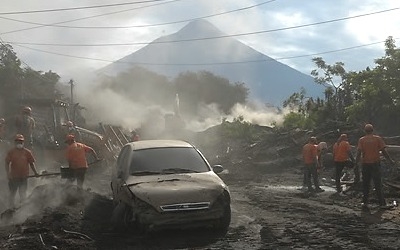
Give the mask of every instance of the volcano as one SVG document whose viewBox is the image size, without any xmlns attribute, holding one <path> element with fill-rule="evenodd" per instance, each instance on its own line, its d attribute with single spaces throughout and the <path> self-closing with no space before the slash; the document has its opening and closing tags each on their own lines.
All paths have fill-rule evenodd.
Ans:
<svg viewBox="0 0 400 250">
<path fill-rule="evenodd" d="M 158 38 L 146 46 L 101 69 L 97 73 L 114 76 L 135 66 L 139 66 L 170 78 L 176 77 L 180 73 L 190 71 L 194 72 L 207 71 L 227 79 L 232 83 L 244 83 L 249 90 L 249 99 L 261 101 L 273 105 L 278 106 L 294 92 L 299 92 L 301 88 L 305 89 L 308 96 L 322 96 L 323 90 L 321 86 L 316 84 L 311 76 L 303 73 L 255 50 L 221 31 L 208 21 L 200 19 L 190 22 L 176 33 Z"/>
</svg>

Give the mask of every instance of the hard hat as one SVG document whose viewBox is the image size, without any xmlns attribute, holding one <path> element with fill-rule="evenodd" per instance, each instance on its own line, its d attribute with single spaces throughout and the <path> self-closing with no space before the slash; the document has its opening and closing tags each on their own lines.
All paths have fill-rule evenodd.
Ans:
<svg viewBox="0 0 400 250">
<path fill-rule="evenodd" d="M 348 139 L 347 134 L 341 134 L 339 139 L 342 140 L 347 140 Z"/>
<path fill-rule="evenodd" d="M 0 118 L 0 124 L 4 124 L 5 123 L 5 119 L 4 118 Z"/>
<path fill-rule="evenodd" d="M 320 142 L 317 147 L 318 147 L 319 150 L 323 150 L 328 149 L 328 146 L 326 142 Z"/>
<path fill-rule="evenodd" d="M 24 141 L 24 136 L 21 134 L 17 134 L 15 137 L 15 141 Z"/>
<path fill-rule="evenodd" d="M 366 124 L 364 128 L 364 131 L 367 132 L 372 132 L 373 130 L 373 125 L 371 124 Z"/>
<path fill-rule="evenodd" d="M 66 137 L 65 142 L 74 141 L 75 140 L 75 136 L 72 134 L 68 134 Z"/>
<path fill-rule="evenodd" d="M 316 143 L 317 142 L 317 138 L 313 136 L 309 138 L 309 142 Z"/>
<path fill-rule="evenodd" d="M 30 114 L 32 110 L 31 107 L 27 106 L 25 106 L 22 111 L 25 113 Z"/>
<path fill-rule="evenodd" d="M 67 124 L 68 127 L 72 127 L 73 126 L 73 122 L 72 121 L 68 121 Z"/>
</svg>

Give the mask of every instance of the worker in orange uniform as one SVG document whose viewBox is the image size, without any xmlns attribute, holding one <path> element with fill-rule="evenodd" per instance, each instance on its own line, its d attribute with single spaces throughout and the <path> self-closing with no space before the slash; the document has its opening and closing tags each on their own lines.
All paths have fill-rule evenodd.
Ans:
<svg viewBox="0 0 400 250">
<path fill-rule="evenodd" d="M 78 187 L 82 188 L 88 166 L 86 155 L 87 153 L 91 153 L 98 161 L 99 159 L 96 152 L 90 147 L 84 144 L 75 141 L 75 136 L 71 134 L 66 136 L 66 141 L 65 141 L 68 145 L 66 151 L 66 157 L 72 176 L 71 181 L 73 182 L 76 178 Z"/>
<path fill-rule="evenodd" d="M 307 187 L 309 192 L 313 192 L 314 191 L 319 192 L 323 192 L 324 190 L 319 186 L 318 175 L 317 170 L 319 166 L 318 156 L 317 141 L 316 137 L 310 137 L 308 143 L 303 146 L 302 155 L 303 155 L 304 167 L 304 175 Z M 315 190 L 312 187 L 312 183 L 311 178 L 313 179 Z"/>
<path fill-rule="evenodd" d="M 14 207 L 14 201 L 17 190 L 19 193 L 21 203 L 25 200 L 26 196 L 27 186 L 27 181 L 29 174 L 29 166 L 35 174 L 35 176 L 39 176 L 35 166 L 35 160 L 33 155 L 31 151 L 24 147 L 24 136 L 18 133 L 15 137 L 15 147 L 10 150 L 7 154 L 5 160 L 5 168 L 9 182 L 9 189 L 10 193 L 9 198 L 9 203 L 10 207 Z"/>
<path fill-rule="evenodd" d="M 342 174 L 344 168 L 348 166 L 349 160 L 351 160 L 351 162 L 355 162 L 353 155 L 351 151 L 351 146 L 348 141 L 348 137 L 347 134 L 341 134 L 337 141 L 333 146 L 333 156 L 335 167 L 335 181 L 337 193 L 341 194 L 342 190 L 342 189 L 340 181 Z"/>
<path fill-rule="evenodd" d="M 27 148 L 32 149 L 33 145 L 33 132 L 35 128 L 35 121 L 33 117 L 32 116 L 32 108 L 28 106 L 24 106 L 22 110 L 20 115 L 16 118 L 15 124 L 16 128 L 18 134 L 22 134 L 26 140 L 25 145 Z"/>
<path fill-rule="evenodd" d="M 370 124 L 366 124 L 364 128 L 366 135 L 360 138 L 358 142 L 356 161 L 357 165 L 361 160 L 362 166 L 362 176 L 363 190 L 362 209 L 368 209 L 369 193 L 371 179 L 373 181 L 378 199 L 379 204 L 381 208 L 386 208 L 386 202 L 384 198 L 382 187 L 381 173 L 380 164 L 380 152 L 382 152 L 383 156 L 393 164 L 395 164 L 386 150 L 386 146 L 385 143 L 381 137 L 373 134 L 373 126 Z"/>
</svg>

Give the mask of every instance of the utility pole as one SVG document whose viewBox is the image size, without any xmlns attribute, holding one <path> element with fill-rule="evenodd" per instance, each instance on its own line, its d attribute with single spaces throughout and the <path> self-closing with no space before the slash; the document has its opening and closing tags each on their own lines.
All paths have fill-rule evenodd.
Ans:
<svg viewBox="0 0 400 250">
<path fill-rule="evenodd" d="M 70 79 L 69 83 L 70 85 L 70 108 L 69 106 L 70 114 L 70 119 L 72 119 L 74 123 L 75 121 L 75 113 L 74 98 L 73 93 L 74 83 L 73 79 Z"/>
<path fill-rule="evenodd" d="M 72 106 L 74 102 L 73 97 L 73 93 L 74 83 L 73 79 L 70 79 L 69 83 L 70 85 L 70 103 Z"/>
</svg>

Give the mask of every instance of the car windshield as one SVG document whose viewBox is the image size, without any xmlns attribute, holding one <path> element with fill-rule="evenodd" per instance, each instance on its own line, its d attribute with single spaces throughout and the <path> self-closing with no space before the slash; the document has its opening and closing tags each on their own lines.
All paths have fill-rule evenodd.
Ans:
<svg viewBox="0 0 400 250">
<path fill-rule="evenodd" d="M 209 171 L 208 166 L 200 154 L 194 148 L 188 147 L 178 147 L 176 148 L 157 148 L 138 150 L 134 151 L 132 155 L 132 159 L 129 170 L 130 175 L 141 175 L 162 174 L 203 172 Z"/>
</svg>

